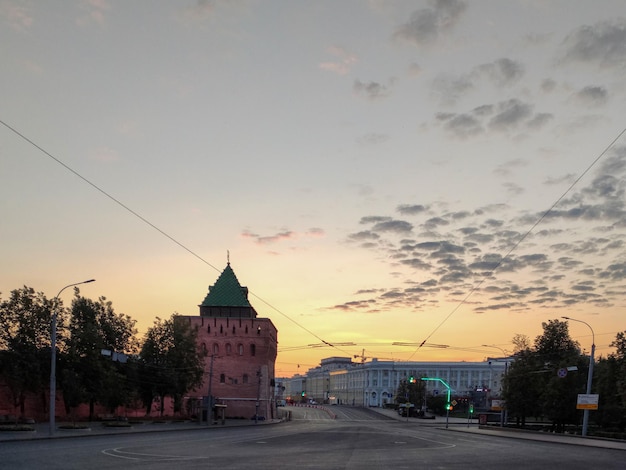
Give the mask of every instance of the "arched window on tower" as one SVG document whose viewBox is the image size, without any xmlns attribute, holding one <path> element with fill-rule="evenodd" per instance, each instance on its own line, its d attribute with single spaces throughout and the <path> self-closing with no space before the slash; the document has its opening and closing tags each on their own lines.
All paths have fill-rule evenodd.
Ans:
<svg viewBox="0 0 626 470">
<path fill-rule="evenodd" d="M 244 348 L 243 344 L 238 344 L 238 352 L 239 356 L 243 356 L 244 352 Z"/>
<path fill-rule="evenodd" d="M 230 343 L 227 343 L 226 346 L 226 353 L 227 355 L 231 355 L 232 352 L 232 348 Z"/>
<path fill-rule="evenodd" d="M 220 383 L 225 383 L 225 374 L 221 373 L 223 374 L 220 374 Z"/>
<path fill-rule="evenodd" d="M 215 355 L 219 354 L 219 345 L 218 343 L 214 343 L 213 346 L 213 354 Z"/>
<path fill-rule="evenodd" d="M 242 382 L 243 384 L 247 384 L 248 382 L 248 374 L 243 374 Z"/>
<path fill-rule="evenodd" d="M 255 344 L 251 344 L 250 347 L 250 352 L 251 356 L 255 356 L 256 354 L 256 346 Z"/>
</svg>

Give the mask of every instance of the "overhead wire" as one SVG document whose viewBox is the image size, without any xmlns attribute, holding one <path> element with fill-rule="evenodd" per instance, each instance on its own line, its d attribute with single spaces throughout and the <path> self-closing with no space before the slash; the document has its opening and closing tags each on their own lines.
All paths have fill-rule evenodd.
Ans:
<svg viewBox="0 0 626 470">
<path fill-rule="evenodd" d="M 193 256 L 194 257 L 218 272 L 222 272 L 220 270 L 197 253 L 157 226 L 114 196 L 82 175 L 21 132 L 4 121 L 0 118 L 0 123 L 9 130 L 50 158 L 97 191 L 165 237 Z M 316 334 L 262 298 L 251 291 L 249 292 L 261 302 L 300 328 L 328 346 L 335 347 L 332 343 L 326 341 Z M 339 351 L 345 352 L 337 348 Z"/>
<path fill-rule="evenodd" d="M 466 295 L 452 310 L 428 335 L 416 349 L 409 358 L 410 360 L 419 350 L 452 316 L 460 307 L 464 305 L 471 296 L 479 289 L 489 276 L 493 275 L 503 263 L 535 229 L 554 209 L 564 198 L 580 181 L 604 156 L 626 132 L 626 128 L 624 128 L 587 167 L 571 184 L 561 195 L 534 223 L 504 256 L 500 259 L 489 273 L 484 274 L 477 284 L 474 285 Z"/>
</svg>

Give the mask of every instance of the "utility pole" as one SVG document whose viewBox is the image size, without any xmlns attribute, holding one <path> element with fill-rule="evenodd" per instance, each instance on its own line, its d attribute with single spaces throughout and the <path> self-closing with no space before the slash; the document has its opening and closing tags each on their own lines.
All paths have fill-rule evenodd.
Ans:
<svg viewBox="0 0 626 470">
<path fill-rule="evenodd" d="M 210 356 L 211 358 L 209 374 L 208 392 L 207 409 L 207 425 L 210 425 L 211 415 L 213 408 L 212 385 L 213 370 L 214 362 L 215 355 L 214 354 Z"/>
<path fill-rule="evenodd" d="M 261 378 L 262 376 L 260 368 L 257 372 L 258 383 L 257 384 L 257 397 L 255 405 L 255 424 L 259 423 L 258 422 L 259 405 L 261 384 Z"/>
</svg>

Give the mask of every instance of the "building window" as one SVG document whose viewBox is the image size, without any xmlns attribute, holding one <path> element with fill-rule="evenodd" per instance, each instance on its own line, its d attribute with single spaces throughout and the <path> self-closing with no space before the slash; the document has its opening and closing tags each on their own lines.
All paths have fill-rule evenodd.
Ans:
<svg viewBox="0 0 626 470">
<path fill-rule="evenodd" d="M 213 354 L 215 355 L 219 354 L 219 345 L 218 343 L 214 343 L 213 346 Z"/>
<path fill-rule="evenodd" d="M 223 333 L 223 327 L 224 326 L 220 325 L 220 333 Z"/>
<path fill-rule="evenodd" d="M 203 342 L 202 345 L 202 350 L 206 355 L 207 350 L 206 343 Z"/>
<path fill-rule="evenodd" d="M 220 374 L 220 383 L 225 383 L 225 374 L 221 373 L 223 374 Z"/>
<path fill-rule="evenodd" d="M 234 325 L 232 328 L 232 333 L 235 334 L 236 334 L 236 328 Z"/>
<path fill-rule="evenodd" d="M 228 343 L 226 345 L 226 354 L 229 355 L 233 352 L 232 351 L 231 345 L 232 344 Z"/>
<path fill-rule="evenodd" d="M 243 356 L 244 352 L 244 348 L 243 344 L 239 344 L 238 347 L 238 352 L 239 356 Z"/>
<path fill-rule="evenodd" d="M 248 374 L 244 374 L 242 380 L 243 384 L 247 384 L 248 382 Z"/>
<path fill-rule="evenodd" d="M 250 347 L 250 352 L 251 356 L 255 356 L 256 354 L 256 346 L 255 344 L 251 344 Z"/>
<path fill-rule="evenodd" d="M 210 333 L 211 332 L 211 328 L 209 324 L 207 327 L 207 333 Z"/>
<path fill-rule="evenodd" d="M 248 332 L 248 327 L 246 324 L 245 331 L 246 335 Z"/>
</svg>

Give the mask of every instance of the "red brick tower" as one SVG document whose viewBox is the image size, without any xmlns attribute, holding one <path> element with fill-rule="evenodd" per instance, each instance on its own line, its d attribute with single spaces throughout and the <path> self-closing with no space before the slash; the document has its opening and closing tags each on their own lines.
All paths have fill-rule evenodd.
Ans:
<svg viewBox="0 0 626 470">
<path fill-rule="evenodd" d="M 200 305 L 200 317 L 188 316 L 191 325 L 197 327 L 199 347 L 206 351 L 204 383 L 191 394 L 197 396 L 213 396 L 215 404 L 226 405 L 226 417 L 233 418 L 239 417 L 249 419 L 256 414 L 268 420 L 275 416 L 273 389 L 276 357 L 277 353 L 277 330 L 269 318 L 257 318 L 257 313 L 248 300 L 248 288 L 241 286 L 229 262 Z"/>
</svg>

